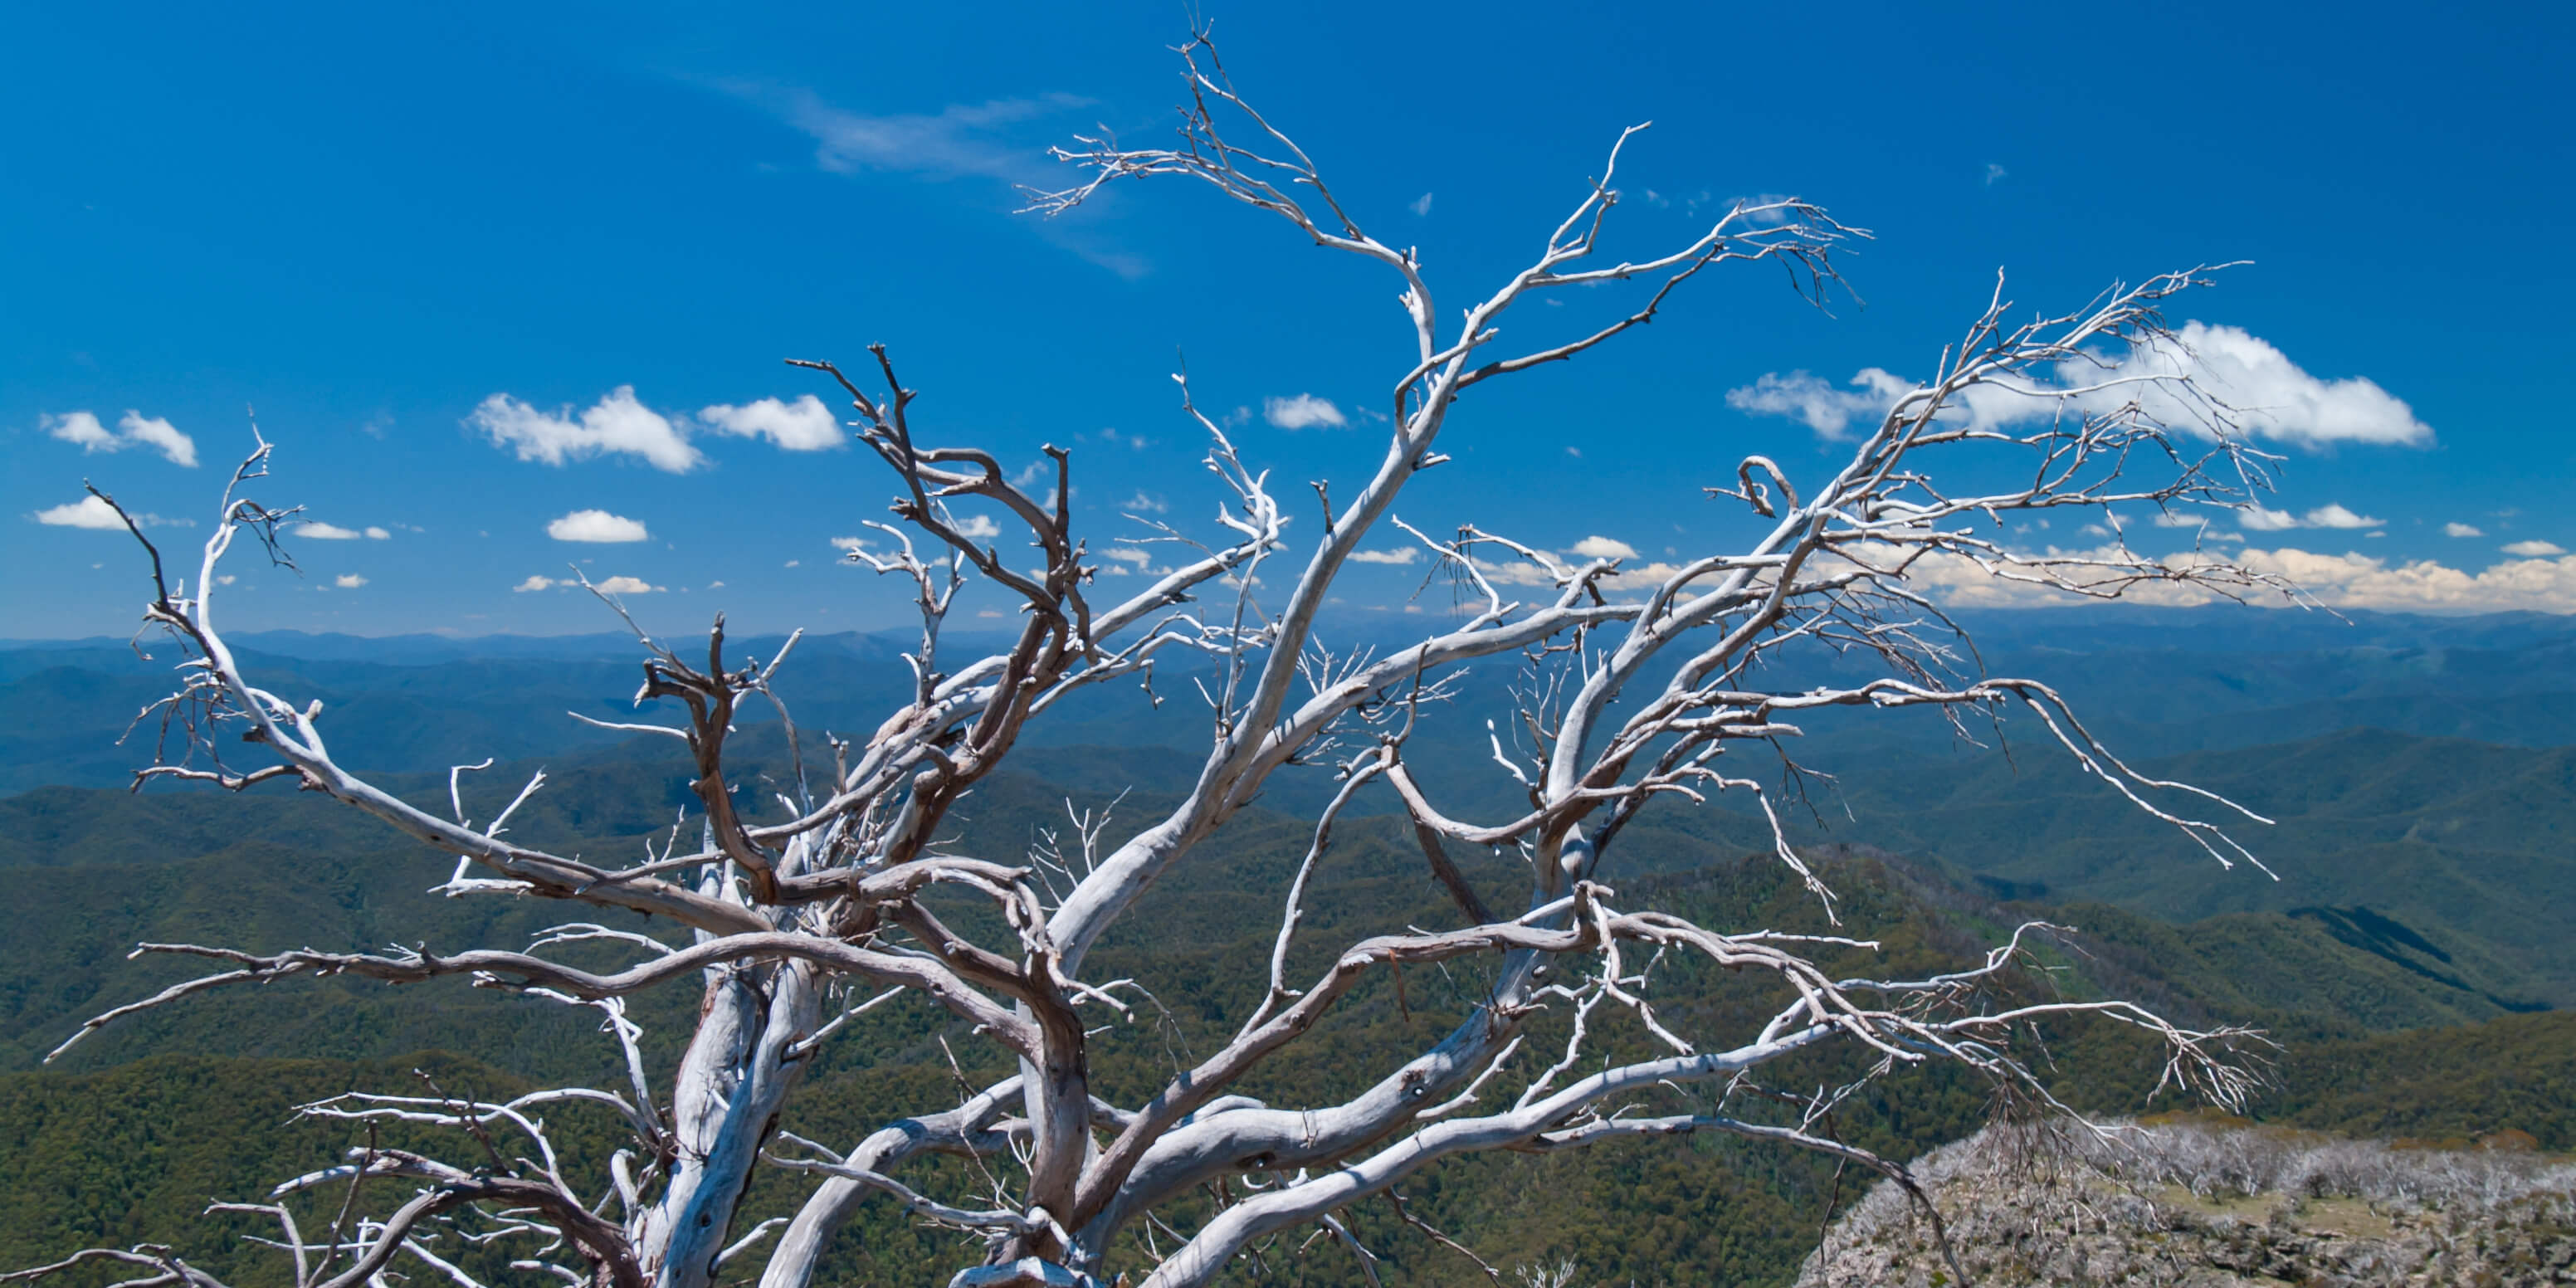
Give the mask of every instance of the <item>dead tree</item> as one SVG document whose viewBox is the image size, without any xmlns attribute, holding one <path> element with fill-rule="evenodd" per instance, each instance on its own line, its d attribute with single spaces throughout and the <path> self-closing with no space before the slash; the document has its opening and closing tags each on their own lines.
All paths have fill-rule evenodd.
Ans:
<svg viewBox="0 0 2576 1288">
<path fill-rule="evenodd" d="M 2101 781 L 2229 862 L 2244 851 L 2098 744 L 2046 683 L 1981 673 L 1931 586 L 1971 574 L 2104 599 L 2151 588 L 2232 596 L 2285 590 L 2218 558 L 2150 559 L 2115 538 L 2085 553 L 2025 551 L 2005 526 L 2040 514 L 2245 503 L 2265 465 L 2185 375 L 2121 375 L 2129 350 L 2176 346 L 2158 311 L 2199 269 L 2114 288 L 2077 310 L 2017 320 L 2001 292 L 1831 471 L 1802 479 L 1765 456 L 1709 462 L 1711 504 L 1746 507 L 1766 525 L 1752 541 L 1639 573 L 1468 524 L 1437 540 L 1395 513 L 1407 483 L 1452 459 L 1439 449 L 1465 391 L 1581 355 L 1651 321 L 1696 275 L 1767 260 L 1811 296 L 1833 285 L 1832 250 L 1861 232 L 1796 199 L 1735 204 L 1685 246 L 1604 263 L 1625 132 L 1525 268 L 1445 314 L 1418 255 L 1368 234 L 1300 148 L 1242 100 L 1203 37 L 1181 49 L 1189 95 L 1174 145 L 1136 150 L 1104 137 L 1057 152 L 1084 181 L 1031 199 L 1039 215 L 1072 209 L 1106 184 L 1174 175 L 1284 222 L 1321 247 L 1373 261 L 1398 282 L 1413 344 L 1390 360 L 1386 442 L 1373 474 L 1303 538 L 1263 474 L 1181 385 L 1181 409 L 1207 437 L 1224 532 L 1125 597 L 1110 597 L 1072 510 L 1072 456 L 1053 446 L 1043 499 L 980 447 L 938 445 L 882 346 L 864 371 L 800 362 L 836 383 L 898 491 L 880 549 L 852 557 L 909 583 L 923 623 L 909 699 L 770 823 L 738 810 L 726 746 L 743 705 L 770 701 L 787 648 L 761 664 L 729 662 L 721 619 L 697 658 L 651 643 L 638 698 L 673 702 L 686 724 L 623 726 L 678 742 L 700 803 L 701 846 L 618 871 L 514 843 L 502 825 L 399 799 L 334 760 L 321 707 L 261 687 L 217 629 L 218 567 L 245 533 L 273 543 L 282 511 L 246 494 L 267 473 L 264 441 L 236 473 L 197 566 L 160 587 L 146 617 L 187 646 L 171 707 L 201 741 L 272 758 L 258 769 L 166 763 L 144 773 L 240 786 L 287 777 L 459 858 L 451 894 L 550 899 L 651 914 L 692 932 L 682 947 L 627 934 L 637 964 L 602 974 L 550 959 L 547 944 L 624 934 L 576 924 L 529 948 L 359 954 L 146 944 L 224 968 L 93 1020 L 82 1032 L 213 987 L 339 973 L 401 983 L 453 975 L 599 1010 L 626 1054 L 627 1086 L 552 1089 L 505 1104 L 374 1094 L 313 1105 L 309 1113 L 442 1125 L 515 1139 L 511 1166 L 470 1166 L 384 1149 L 282 1184 L 269 1200 L 300 1288 L 357 1288 L 400 1258 L 470 1284 L 430 1232 L 528 1240 L 527 1266 L 605 1287 L 698 1288 L 770 1230 L 742 1230 L 734 1209 L 755 1167 L 809 1172 L 817 1185 L 768 1253 L 762 1288 L 802 1288 L 847 1217 L 871 1200 L 983 1238 L 953 1285 L 1100 1284 L 1122 1269 L 1152 1288 L 1200 1286 L 1256 1240 L 1298 1226 L 1348 1233 L 1335 1214 L 1454 1154 L 1713 1131 L 1821 1151 L 1900 1176 L 1902 1167 L 1832 1139 L 1815 1100 L 1785 1123 L 1657 1099 L 1821 1047 L 1860 1051 L 1876 1077 L 1945 1062 L 2045 1097 L 2015 1041 L 2035 1020 L 2092 1013 L 2160 1038 L 2172 1080 L 2224 1102 L 2247 1089 L 2231 1030 L 2191 1031 L 2121 1001 L 1998 1005 L 1980 984 L 2012 964 L 2022 936 L 1955 974 L 1912 980 L 1841 979 L 1812 961 L 1818 938 L 1700 924 L 1617 897 L 1615 839 L 1649 802 L 1738 794 L 1772 817 L 1778 857 L 1830 906 L 1753 770 L 1818 710 L 1936 709 L 1962 726 L 2011 708 Z M 1085 970 L 1094 945 L 1294 761 L 1339 775 L 1302 867 L 1282 889 L 1265 995 L 1225 1044 L 1139 1103 L 1109 1104 L 1093 1088 L 1086 1030 L 1128 1004 Z M 1202 661 L 1210 740 L 1186 799 L 1054 881 L 1039 865 L 934 845 L 943 817 L 1066 697 L 1186 652 Z M 829 1145 L 776 1132 L 805 1056 L 842 1024 L 850 991 L 916 993 L 1019 1069 L 938 1113 Z M 1347 942 L 1315 978 L 1288 975 L 1307 882 L 1338 814 L 1371 784 L 1393 790 L 1462 924 Z M 1382 972 L 1472 959 L 1492 980 L 1474 1014 L 1416 1049 L 1388 1051 L 1378 1081 L 1339 1103 L 1261 1104 L 1237 1086 Z M 1407 741 L 1463 667 L 1513 657 L 1552 677 L 1501 719 L 1524 735 L 1492 756 L 1526 802 L 1511 817 L 1464 818 L 1432 797 L 1407 764 Z M 1377 654 L 1330 651 L 1315 626 L 1353 553 L 1398 531 L 1465 589 L 1463 610 L 1410 644 Z M 1755 1032 L 1680 1033 L 1658 1015 L 1640 961 L 1675 953 L 1776 978 L 1784 1002 Z M 653 1087 L 622 999 L 678 982 L 704 990 L 702 1018 L 666 1088 Z M 537 1109 L 569 1100 L 620 1114 L 634 1138 L 599 1178 L 562 1175 Z M 941 650 L 941 626 L 961 586 L 978 578 L 1017 599 L 1023 621 L 1007 650 L 961 661 Z M 1564 340 L 1507 346 L 1501 320 L 1516 305 L 1628 283 L 1627 310 Z M 367 1176 L 386 1177 L 410 1197 L 309 1242 L 283 1196 Z M 1770 659 L 1821 648 L 1871 665 L 1874 678 L 1830 688 L 1766 688 Z M 1443 853 L 1452 844 L 1519 856 L 1527 889 L 1490 911 Z M 941 1201 L 915 1184 L 929 1154 L 977 1158 L 997 1189 L 981 1203 Z M 1629 1010 L 1664 1052 L 1604 1066 L 1580 1017 Z M 990 902 L 1004 931 L 980 941 L 932 911 L 933 890 Z M 213 1285 L 166 1248 L 82 1254 L 146 1266 L 151 1284 Z M 1034 557 L 982 540 L 957 507 L 971 502 L 1017 526 Z M 1153 1220 L 1160 1259 L 1112 1266 L 1114 1239 Z M 1975 415 L 1971 399 L 2030 399 L 2052 416 Z M 2010 487 L 1955 492 L 1952 461 Z M 1536 1048 L 1533 1016 L 1577 1016 Z M 1179 1230 L 1171 1207 L 1218 1194 Z"/>
</svg>

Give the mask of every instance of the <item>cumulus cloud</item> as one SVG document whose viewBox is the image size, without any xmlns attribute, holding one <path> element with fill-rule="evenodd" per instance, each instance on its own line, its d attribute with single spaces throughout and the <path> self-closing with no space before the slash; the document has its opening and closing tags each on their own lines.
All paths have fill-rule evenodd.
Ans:
<svg viewBox="0 0 2576 1288">
<path fill-rule="evenodd" d="M 1606 536 L 1593 535 L 1585 537 L 1570 547 L 1570 553 L 1589 559 L 1608 558 L 1628 560 L 1637 558 L 1639 553 L 1633 546 Z"/>
<path fill-rule="evenodd" d="M 91 411 L 76 411 L 60 417 L 45 416 L 41 423 L 51 437 L 80 446 L 85 453 L 116 452 L 139 446 L 154 449 L 175 465 L 193 469 L 198 463 L 193 438 L 173 426 L 167 419 L 143 417 L 138 411 L 128 409 L 119 420 L 117 431 L 111 434 Z"/>
<path fill-rule="evenodd" d="M 1150 494 L 1140 489 L 1119 507 L 1122 511 L 1134 513 L 1164 513 L 1169 509 L 1168 504 L 1162 497 Z"/>
<path fill-rule="evenodd" d="M 1099 552 L 1101 556 L 1108 559 L 1141 567 L 1151 562 L 1151 555 L 1149 551 L 1137 546 L 1113 546 Z"/>
<path fill-rule="evenodd" d="M 583 509 L 571 512 L 547 523 L 546 532 L 550 538 L 562 542 L 607 544 L 637 542 L 651 539 L 645 523 L 598 509 Z"/>
<path fill-rule="evenodd" d="M 865 539 L 853 535 L 851 536 L 836 536 L 829 539 L 829 544 L 834 548 L 849 553 L 854 553 L 868 545 Z"/>
<path fill-rule="evenodd" d="M 2501 547 L 2504 553 L 2520 558 L 2541 558 L 2564 555 L 2567 551 L 2552 542 L 2534 539 L 2515 542 Z"/>
<path fill-rule="evenodd" d="M 701 409 L 697 418 L 718 432 L 734 436 L 767 438 L 777 447 L 791 451 L 813 451 L 843 446 L 846 441 L 836 417 L 820 399 L 808 393 L 791 404 L 771 396 L 743 406 L 717 405 Z"/>
<path fill-rule="evenodd" d="M 341 589 L 355 589 L 368 584 L 368 579 L 361 575 L 353 573 L 337 575 L 332 582 L 334 586 Z"/>
<path fill-rule="evenodd" d="M 1337 428 L 1345 427 L 1348 422 L 1343 412 L 1332 402 L 1309 393 L 1301 393 L 1292 397 L 1272 397 L 1264 400 L 1263 413 L 1265 420 L 1274 427 L 1291 430 L 1322 426 Z"/>
<path fill-rule="evenodd" d="M 392 532 L 381 526 L 371 525 L 364 529 L 364 536 L 371 540 L 389 540 Z"/>
<path fill-rule="evenodd" d="M 2383 526 L 2383 520 L 2358 514 L 2338 503 L 2309 510 L 2303 521 L 2306 526 L 2321 528 L 2342 529 L 2369 528 Z"/>
<path fill-rule="evenodd" d="M 79 500 L 36 511 L 27 517 L 42 525 L 98 530 L 124 531 L 126 526 L 114 507 L 95 495 L 86 495 Z M 194 526 L 190 519 L 166 519 L 154 514 L 136 513 L 132 516 L 139 526 Z"/>
<path fill-rule="evenodd" d="M 2444 524 L 2444 531 L 2447 536 L 2454 538 L 2476 538 L 2485 536 L 2481 528 L 2465 523 L 2455 521 Z"/>
<path fill-rule="evenodd" d="M 2576 557 L 2517 559 L 2474 573 L 2429 560 L 2395 563 L 2354 553 L 2332 555 L 2281 549 L 2243 551 L 2239 560 L 2250 567 L 2291 577 L 2322 602 L 2339 607 L 2438 612 L 2475 612 L 2513 610 L 2576 611 Z"/>
<path fill-rule="evenodd" d="M 292 530 L 293 535 L 309 539 L 338 541 L 362 539 L 365 534 L 357 530 L 317 521 L 308 521 L 297 524 Z"/>
<path fill-rule="evenodd" d="M 2176 394 L 2171 382 L 2185 375 L 2226 409 L 2224 415 L 2246 435 L 2313 449 L 2340 442 L 2423 446 L 2435 432 L 2415 417 L 2409 406 L 2366 378 L 2321 379 L 2300 368 L 2273 345 L 2239 328 L 2191 321 L 2170 341 L 2140 346 L 2096 363 L 2074 363 L 2031 382 L 2031 393 L 1992 384 L 1963 392 L 1946 415 L 1957 422 L 1992 428 L 2042 421 L 2068 410 L 2088 415 L 2112 413 L 2135 399 L 2147 414 L 2184 432 L 2209 433 L 2205 411 Z M 1824 437 L 1840 436 L 1855 419 L 1876 419 L 1915 385 L 1868 367 L 1843 390 L 1804 372 L 1764 376 L 1748 387 L 1728 392 L 1728 403 L 1741 411 L 1796 417 Z"/>
<path fill-rule="evenodd" d="M 497 445 L 513 449 L 519 459 L 556 465 L 606 454 L 634 455 L 669 473 L 687 473 L 706 460 L 672 421 L 638 402 L 632 386 L 619 386 L 576 417 L 569 405 L 552 415 L 500 392 L 487 397 L 465 421 Z"/>
<path fill-rule="evenodd" d="M 532 575 L 511 588 L 516 593 L 523 593 L 541 591 L 570 583 L 553 579 L 541 575 Z"/>
<path fill-rule="evenodd" d="M 664 590 L 637 577 L 618 575 L 593 583 L 596 590 L 610 594 L 635 594 L 658 593 Z"/>
<path fill-rule="evenodd" d="M 985 515 L 969 515 L 952 525 L 959 534 L 969 539 L 980 540 L 990 539 L 1000 535 L 1000 528 L 994 520 Z"/>
<path fill-rule="evenodd" d="M 2159 511 L 2152 519 L 2154 526 L 2168 528 L 2195 528 L 2204 526 L 2210 521 L 2206 515 L 2194 512 Z"/>
<path fill-rule="evenodd" d="M 110 433 L 92 412 L 74 412 L 70 415 L 44 417 L 44 432 L 80 447 L 80 451 L 124 451 L 128 448 L 151 448 L 172 464 L 196 470 L 196 438 L 190 438 L 165 420 L 128 410 L 116 420 L 116 433 Z"/>
<path fill-rule="evenodd" d="M 2250 531 L 2278 531 L 2299 527 L 2299 519 L 2294 513 L 2268 509 L 2258 504 L 2249 504 L 2240 511 L 2237 522 L 2240 527 Z"/>
<path fill-rule="evenodd" d="M 2576 612 L 2576 556 L 2507 560 L 2477 573 L 2430 560 L 2397 561 L 2350 552 L 2335 554 L 2285 547 L 2241 550 L 2227 557 L 2249 570 L 2281 577 L 2299 586 L 2307 597 L 2330 607 L 2437 613 L 2460 613 L 2517 610 Z M 1912 584 L 1948 605 L 1960 607 L 2039 607 L 2094 602 L 2023 583 L 1995 579 L 1973 562 L 1954 556 L 1934 556 L 1917 563 Z M 2142 586 L 2127 597 L 2139 602 L 2188 605 L 2212 602 L 2213 596 L 2187 586 Z M 2186 553 L 2165 560 L 2175 566 L 2215 556 Z M 2246 602 L 2280 608 L 2287 600 L 2259 595 Z M 2051 552 L 2105 557 L 2110 550 Z"/>
<path fill-rule="evenodd" d="M 1359 550 L 1352 553 L 1351 560 L 1358 563 L 1402 566 L 1414 564 L 1420 552 L 1417 547 L 1405 546 L 1387 550 Z"/>
<path fill-rule="evenodd" d="M 53 438 L 81 446 L 85 453 L 120 450 L 127 445 L 118 439 L 103 426 L 94 413 L 84 410 L 57 417 L 48 415 L 41 418 L 40 423 Z"/>
<path fill-rule="evenodd" d="M 1766 372 L 1751 386 L 1730 390 L 1725 396 L 1729 406 L 1748 413 L 1796 418 L 1822 437 L 1833 439 L 1844 437 L 1855 419 L 1878 420 L 1913 384 L 1882 369 L 1874 367 L 1864 369 L 1850 380 L 1851 389 L 1842 389 L 1801 369 L 1784 376 Z"/>
</svg>

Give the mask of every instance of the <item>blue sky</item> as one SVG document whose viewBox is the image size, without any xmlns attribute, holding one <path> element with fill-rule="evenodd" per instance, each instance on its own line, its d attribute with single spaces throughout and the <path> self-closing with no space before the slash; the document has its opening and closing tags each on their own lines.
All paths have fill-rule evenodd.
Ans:
<svg viewBox="0 0 2576 1288">
<path fill-rule="evenodd" d="M 1184 353 L 1204 404 L 1244 409 L 1243 448 L 1279 480 L 1357 479 L 1381 451 L 1372 412 L 1410 357 L 1391 281 L 1184 183 L 1135 184 L 1060 222 L 1014 214 L 1014 183 L 1050 177 L 1042 148 L 1101 122 L 1136 140 L 1168 128 L 1183 7 L 831 6 L 826 12 L 671 6 L 22 8 L 0 49 L 0 497 L 12 557 L 0 562 L 0 636 L 76 636 L 129 630 L 143 589 L 131 543 L 68 510 L 90 477 L 187 546 L 202 538 L 251 405 L 280 452 L 264 496 L 349 536 L 299 534 L 300 579 L 239 563 L 232 624 L 321 630 L 557 633 L 608 626 L 598 606 L 528 579 L 630 577 L 646 621 L 677 630 L 721 607 L 752 629 L 886 627 L 905 619 L 902 588 L 837 564 L 832 540 L 883 514 L 890 480 L 853 449 L 819 448 L 796 402 L 825 388 L 780 358 L 863 360 L 866 343 L 891 344 L 929 432 L 1029 461 L 1046 440 L 1076 449 L 1077 496 L 1100 546 L 1135 502 L 1204 529 L 1217 497 L 1166 374 Z M 1866 306 L 1810 311 L 1761 268 L 1702 279 L 1643 334 L 1470 402 L 1442 442 L 1463 466 L 1427 475 L 1397 512 L 1432 532 L 1471 520 L 1559 550 L 1602 537 L 1652 559 L 1735 531 L 1698 492 L 1756 449 L 1811 469 L 1836 451 L 1813 427 L 1864 367 L 1917 376 L 1982 304 L 1999 267 L 2024 305 L 2071 308 L 2111 281 L 2209 261 L 2254 260 L 2174 311 L 2261 360 L 2301 411 L 2269 441 L 2290 460 L 2243 546 L 2357 606 L 2576 611 L 2571 439 L 2552 410 L 2568 369 L 2571 175 L 2570 11 L 2535 5 L 2455 15 L 2362 6 L 1898 8 L 1461 6 L 1395 10 L 1207 4 L 1237 82 L 1309 149 L 1373 233 L 1421 246 L 1435 288 L 1461 303 L 1518 266 L 1582 190 L 1620 126 L 1654 120 L 1625 158 L 1616 252 L 1680 245 L 1728 198 L 1796 193 L 1877 234 L 1844 267 Z M 1401 605 L 1420 568 L 1359 567 L 1345 589 L 1354 608 Z"/>
</svg>

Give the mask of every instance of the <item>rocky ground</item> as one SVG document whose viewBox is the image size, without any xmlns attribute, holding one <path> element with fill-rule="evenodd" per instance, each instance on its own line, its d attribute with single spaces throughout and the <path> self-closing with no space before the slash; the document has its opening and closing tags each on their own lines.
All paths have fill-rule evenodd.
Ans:
<svg viewBox="0 0 2576 1288">
<path fill-rule="evenodd" d="M 2576 1284 L 2576 1166 L 2514 1149 L 2413 1149 L 2226 1123 L 2190 1122 L 2134 1126 L 2107 1140 L 2029 1129 L 1994 1129 L 1919 1160 L 1913 1170 L 1944 1220 L 1955 1261 L 1945 1256 L 1920 1208 L 1893 1184 L 1882 1184 L 1840 1221 L 1802 1270 L 1799 1288 L 1953 1288 L 1963 1273 L 1976 1288 L 2109 1284 L 2206 1288 L 2291 1284 L 2330 1288 L 2469 1284 L 2489 1288 Z"/>
</svg>

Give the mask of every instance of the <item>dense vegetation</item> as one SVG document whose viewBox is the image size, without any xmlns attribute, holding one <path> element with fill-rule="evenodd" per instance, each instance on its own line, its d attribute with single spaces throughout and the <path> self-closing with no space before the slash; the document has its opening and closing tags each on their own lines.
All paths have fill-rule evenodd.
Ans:
<svg viewBox="0 0 2576 1288">
<path fill-rule="evenodd" d="M 1822 807 L 1808 825 L 1853 929 L 1886 945 L 1844 964 L 1873 974 L 1954 965 L 2027 918 L 2080 927 L 2010 987 L 2132 996 L 2182 1018 L 2255 1022 L 2284 1043 L 2261 1118 L 2344 1132 L 2457 1139 L 2518 1127 L 2552 1150 L 2576 1149 L 2576 1013 L 2576 969 L 2562 943 L 2576 910 L 2576 752 L 2546 746 L 2569 635 L 2510 620 L 2410 648 L 2216 639 L 2201 653 L 2110 645 L 2070 660 L 2056 636 L 2005 634 L 2027 672 L 2070 674 L 2131 739 L 2173 755 L 2156 767 L 2233 794 L 2282 821 L 2253 839 L 2284 880 L 2224 872 L 2017 739 L 2014 761 L 1820 727 L 1813 749 L 1851 784 L 1848 818 Z M 25 1264 L 83 1243 L 176 1239 L 243 1288 L 284 1282 L 265 1253 L 193 1218 L 209 1197 L 244 1198 L 329 1160 L 363 1133 L 292 1118 L 292 1106 L 350 1088 L 506 1091 L 533 1082 L 614 1080 L 610 1051 L 587 1012 L 451 984 L 396 990 L 332 980 L 206 996 L 118 1027 L 41 1071 L 35 1062 L 87 1015 L 192 972 L 184 965 L 122 956 L 138 940 L 220 941 L 253 947 L 520 944 L 561 910 L 427 894 L 452 865 L 354 814 L 291 791 L 121 793 L 109 726 L 160 685 L 152 667 L 104 649 L 0 650 L 0 682 L 49 715 L 1 743 L 0 846 L 14 895 L 0 911 L 0 1263 Z M 1786 1283 L 1831 1212 L 1861 1189 L 1824 1160 L 1706 1138 L 1452 1163 L 1402 1187 L 1408 1210 L 1507 1267 L 1572 1259 L 1588 1281 Z M 668 828 L 688 795 L 661 747 L 530 729 L 505 717 L 529 701 L 604 711 L 627 675 L 606 644 L 457 659 L 414 641 L 419 657 L 295 661 L 406 793 L 442 800 L 445 762 L 495 752 L 532 758 L 467 780 L 468 801 L 509 792 L 540 762 L 551 779 L 516 826 L 532 842 L 621 857 Z M 1131 1095 L 1244 1012 L 1276 913 L 1233 894 L 1303 851 L 1308 782 L 1285 781 L 1239 830 L 1242 842 L 1155 889 L 1151 939 L 1112 940 L 1096 960 L 1109 972 L 1186 982 L 1104 1042 L 1104 1092 Z M 1183 726 L 1102 710 L 1063 734 L 1121 744 L 1035 746 L 961 810 L 961 846 L 1007 856 L 1064 819 L 1065 803 L 1145 817 L 1187 770 Z M 1759 850 L 1759 827 L 1721 803 L 1651 814 L 1624 838 L 1618 885 L 1716 925 L 1822 928 L 1816 908 Z M 819 1052 L 788 1129 L 829 1143 L 955 1094 L 941 1017 L 888 1006 Z M 1353 819 L 1319 880 L 1312 941 L 1453 918 L 1388 818 Z M 1312 1097 L 1373 1078 L 1371 1033 L 1446 1025 L 1476 990 L 1472 969 L 1370 990 L 1254 1087 Z M 1904 1157 L 1971 1132 L 1994 1111 L 1985 1088 L 1945 1075 L 1897 1079 L 1843 1108 L 1834 1127 L 1855 1142 Z M 2091 1110 L 2141 1112 L 2155 1071 L 2127 1032 L 2076 1025 L 2050 1033 L 2054 1081 Z M 912 1283 L 950 1259 L 946 1239 L 877 1207 L 842 1241 L 837 1283 Z M 809 728 L 850 725 L 886 677 L 883 643 L 847 636 L 811 653 Z M 1377 1203 L 1352 1215 L 1394 1282 L 1483 1282 L 1481 1273 Z M 1360 1283 L 1347 1251 L 1287 1240 L 1245 1275 Z M 1683 972 L 1662 986 L 1717 1023 L 1765 1004 L 1756 984 Z M 676 987 L 638 1006 L 664 1064 L 696 999 Z M 794 772 L 775 730 L 746 729 L 746 766 L 776 778 Z M 2443 714 L 2424 691 L 2472 670 L 2486 700 Z M 421 664 L 435 660 L 470 677 L 459 702 L 430 701 Z M 756 1184 L 753 1216 L 784 1210 L 802 1185 L 774 1173 Z M 1443 771 L 1459 793 L 1493 790 L 1465 747 Z M 2179 720 L 2138 694 L 2159 687 L 2202 703 L 2199 724 Z M 608 1138 L 573 1112 L 557 1124 L 579 1151 Z M 1850 1074 L 1819 1060 L 1779 1074 L 1807 1086 Z M 2412 732 L 2335 726 L 2361 710 Z M 971 1176 L 930 1174 L 963 1194 Z"/>
</svg>

